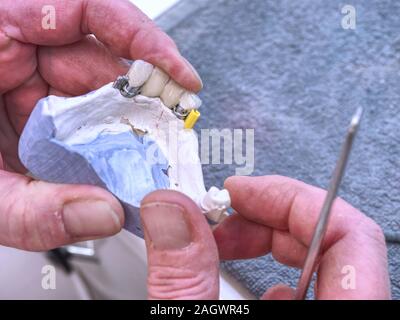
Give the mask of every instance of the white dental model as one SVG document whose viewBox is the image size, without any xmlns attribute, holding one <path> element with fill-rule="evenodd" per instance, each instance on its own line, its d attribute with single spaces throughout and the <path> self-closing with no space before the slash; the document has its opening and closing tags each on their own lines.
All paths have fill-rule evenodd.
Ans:
<svg viewBox="0 0 400 320">
<path fill-rule="evenodd" d="M 192 128 L 200 115 L 198 111 L 202 101 L 195 94 L 186 91 L 160 69 L 144 61 L 135 61 L 126 76 L 118 78 L 114 84 L 109 84 L 89 94 L 76 98 L 47 97 L 39 102 L 31 116 L 20 140 L 20 157 L 25 166 L 38 178 L 56 182 L 69 183 L 89 183 L 102 186 L 119 198 L 124 206 L 127 217 L 127 229 L 141 236 L 140 223 L 138 219 L 138 208 L 143 197 L 153 190 L 166 188 L 180 191 L 193 199 L 212 222 L 217 223 L 224 217 L 231 202 L 228 191 L 212 187 L 207 193 L 204 184 L 201 165 L 198 153 L 198 140 L 196 134 Z"/>
<path fill-rule="evenodd" d="M 150 112 L 145 112 L 141 109 L 133 107 L 129 115 L 125 115 L 129 122 L 134 128 L 144 131 L 157 142 L 169 161 L 168 175 L 170 179 L 170 189 L 177 190 L 191 197 L 207 215 L 212 222 L 219 222 L 230 205 L 230 196 L 226 189 L 221 190 L 212 186 L 207 194 L 205 189 L 200 161 L 198 155 L 198 142 L 196 134 L 192 129 L 194 123 L 185 126 L 183 119 L 178 119 L 186 115 L 190 115 L 190 111 L 198 110 L 202 103 L 199 97 L 193 93 L 188 92 L 181 87 L 164 72 L 160 69 L 144 61 L 137 60 L 132 65 L 127 75 L 127 87 L 117 83 L 113 86 L 123 89 L 130 88 L 143 97 L 137 96 L 136 103 L 148 103 Z M 145 98 L 143 96 L 155 98 L 160 97 L 162 104 L 157 100 L 153 101 Z M 178 114 L 173 112 L 180 109 L 182 113 Z"/>
</svg>

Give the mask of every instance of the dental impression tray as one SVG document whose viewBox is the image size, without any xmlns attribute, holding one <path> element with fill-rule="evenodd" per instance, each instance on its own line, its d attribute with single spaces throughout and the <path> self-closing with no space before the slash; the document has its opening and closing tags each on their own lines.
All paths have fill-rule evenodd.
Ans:
<svg viewBox="0 0 400 320">
<path fill-rule="evenodd" d="M 198 153 L 198 139 L 193 127 L 200 115 L 198 111 L 202 101 L 193 93 L 187 92 L 171 79 L 160 69 L 144 61 L 135 61 L 126 76 L 120 77 L 116 81 L 86 95 L 70 98 L 50 96 L 39 101 L 31 115 L 20 138 L 19 155 L 23 164 L 35 178 L 57 183 L 88 184 L 99 186 L 108 190 L 120 200 L 125 210 L 125 228 L 143 238 L 139 215 L 140 202 L 146 194 L 158 189 L 170 189 L 180 191 L 194 200 L 211 222 L 218 223 L 225 215 L 227 209 L 230 205 L 230 198 L 227 190 L 220 190 L 213 186 L 207 193 L 204 184 L 201 165 Z"/>
</svg>

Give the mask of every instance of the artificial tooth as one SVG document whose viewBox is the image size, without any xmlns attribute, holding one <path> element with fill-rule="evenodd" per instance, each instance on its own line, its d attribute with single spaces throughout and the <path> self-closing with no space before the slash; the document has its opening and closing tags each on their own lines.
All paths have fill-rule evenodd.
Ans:
<svg viewBox="0 0 400 320">
<path fill-rule="evenodd" d="M 231 201 L 229 193 L 226 189 L 219 190 L 218 188 L 213 186 L 213 188 L 212 186 L 204 197 L 202 203 L 202 207 L 206 210 L 210 210 L 221 209 L 230 207 Z"/>
<path fill-rule="evenodd" d="M 141 90 L 141 94 L 148 97 L 159 97 L 163 91 L 163 90 L 169 79 L 168 75 L 158 67 L 155 67 L 152 72 L 150 78 L 146 81 Z"/>
<path fill-rule="evenodd" d="M 199 109 L 202 104 L 202 102 L 200 98 L 195 94 L 191 92 L 186 91 L 181 97 L 179 102 L 180 108 L 181 106 L 184 110 L 188 110 Z"/>
<path fill-rule="evenodd" d="M 134 88 L 141 87 L 150 77 L 153 71 L 154 67 L 153 65 L 142 60 L 135 60 L 130 68 L 127 75 L 129 79 L 129 86 L 133 87 Z"/>
<path fill-rule="evenodd" d="M 230 205 L 230 197 L 229 192 L 225 189 L 223 189 L 213 194 L 212 198 L 214 203 L 220 208 L 228 208 Z"/>
<path fill-rule="evenodd" d="M 167 107 L 172 108 L 179 104 L 180 99 L 183 94 L 185 90 L 173 80 L 171 78 L 170 80 L 165 87 L 160 97 L 163 102 Z"/>
<path fill-rule="evenodd" d="M 211 187 L 210 189 L 204 197 L 201 202 L 201 206 L 206 215 L 208 219 L 215 223 L 220 223 L 227 215 L 226 211 L 231 204 L 231 201 L 229 193 L 226 189 L 220 190 L 215 187 Z"/>
</svg>

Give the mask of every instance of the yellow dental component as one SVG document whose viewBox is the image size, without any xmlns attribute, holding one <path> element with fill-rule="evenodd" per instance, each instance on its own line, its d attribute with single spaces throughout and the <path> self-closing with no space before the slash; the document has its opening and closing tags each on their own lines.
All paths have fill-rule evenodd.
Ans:
<svg viewBox="0 0 400 320">
<path fill-rule="evenodd" d="M 200 117 L 201 114 L 200 113 L 198 110 L 192 110 L 186 118 L 184 122 L 184 128 L 187 129 L 192 129 Z"/>
</svg>

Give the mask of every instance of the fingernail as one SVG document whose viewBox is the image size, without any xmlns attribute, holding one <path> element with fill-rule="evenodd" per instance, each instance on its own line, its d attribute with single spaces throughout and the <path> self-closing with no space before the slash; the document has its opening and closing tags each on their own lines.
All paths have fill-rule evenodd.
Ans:
<svg viewBox="0 0 400 320">
<path fill-rule="evenodd" d="M 101 201 L 77 201 L 65 204 L 63 208 L 63 216 L 66 232 L 73 237 L 77 238 L 107 236 L 114 234 L 121 229 L 121 222 L 118 215 L 107 202 Z"/>
<path fill-rule="evenodd" d="M 187 247 L 192 241 L 191 231 L 185 216 L 185 211 L 181 206 L 173 204 L 160 202 L 156 202 L 143 205 L 141 208 L 141 214 L 142 222 L 148 236 L 148 237 L 155 249 L 164 250 L 168 250 L 181 249 Z"/>
<path fill-rule="evenodd" d="M 203 83 L 201 78 L 199 74 L 192 64 L 185 58 L 183 58 L 186 63 L 200 83 L 201 84 L 201 88 L 203 88 Z"/>
</svg>

